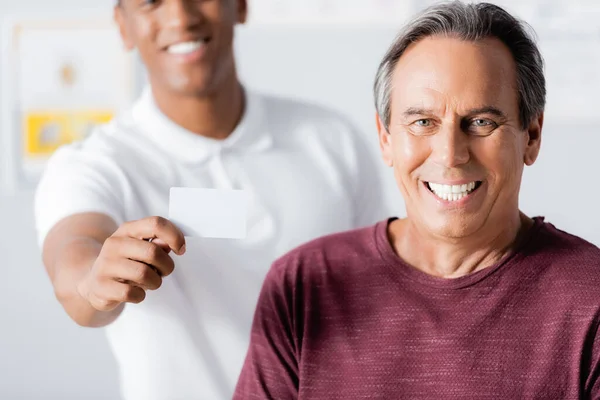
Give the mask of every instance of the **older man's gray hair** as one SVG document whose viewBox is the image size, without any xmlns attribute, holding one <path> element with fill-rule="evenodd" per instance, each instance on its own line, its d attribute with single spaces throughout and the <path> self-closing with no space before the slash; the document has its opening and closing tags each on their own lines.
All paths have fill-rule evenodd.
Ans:
<svg viewBox="0 0 600 400">
<path fill-rule="evenodd" d="M 385 55 L 378 70 L 374 87 L 375 103 L 376 110 L 386 129 L 389 129 L 393 71 L 399 59 L 407 48 L 412 44 L 430 36 L 454 37 L 466 41 L 477 41 L 491 37 L 499 39 L 509 48 L 516 63 L 520 123 L 523 129 L 544 110 L 546 99 L 546 87 L 543 60 L 529 27 L 526 23 L 520 21 L 498 6 L 489 3 L 467 4 L 457 1 L 435 5 L 427 9 L 413 20 L 398 36 Z"/>
</svg>

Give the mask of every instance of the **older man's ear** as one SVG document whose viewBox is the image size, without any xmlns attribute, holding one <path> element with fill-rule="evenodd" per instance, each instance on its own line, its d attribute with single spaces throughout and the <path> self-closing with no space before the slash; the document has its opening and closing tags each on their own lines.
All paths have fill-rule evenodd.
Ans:
<svg viewBox="0 0 600 400">
<path fill-rule="evenodd" d="M 391 136 L 385 126 L 378 113 L 376 113 L 376 124 L 378 133 L 380 149 L 381 150 L 382 158 L 387 166 L 393 167 L 393 156 L 392 149 Z"/>
<path fill-rule="evenodd" d="M 541 145 L 542 130 L 544 119 L 544 113 L 541 113 L 538 117 L 532 120 L 527 130 L 526 135 L 526 140 L 524 156 L 524 163 L 528 166 L 533 165 L 538 157 Z"/>
</svg>

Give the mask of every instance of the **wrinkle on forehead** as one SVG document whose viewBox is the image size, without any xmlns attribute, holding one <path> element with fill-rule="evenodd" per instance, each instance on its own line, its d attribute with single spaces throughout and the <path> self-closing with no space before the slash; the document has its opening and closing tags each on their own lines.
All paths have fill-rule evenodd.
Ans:
<svg viewBox="0 0 600 400">
<path fill-rule="evenodd" d="M 518 98 L 515 62 L 508 48 L 499 40 L 490 38 L 477 42 L 468 42 L 453 38 L 432 37 L 424 39 L 410 46 L 399 60 L 394 72 L 391 97 L 393 110 L 400 110 L 409 107 L 417 107 L 435 109 L 442 114 L 453 112 L 462 113 L 469 109 L 485 106 L 494 106 L 503 110 L 508 115 L 518 116 Z"/>
</svg>

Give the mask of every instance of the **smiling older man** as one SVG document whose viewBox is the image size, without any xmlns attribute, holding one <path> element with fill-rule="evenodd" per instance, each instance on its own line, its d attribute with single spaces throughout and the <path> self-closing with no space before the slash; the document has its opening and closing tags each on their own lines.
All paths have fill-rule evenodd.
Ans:
<svg viewBox="0 0 600 400">
<path fill-rule="evenodd" d="M 499 7 L 484 3 L 467 5 L 457 2 L 434 6 L 414 20 L 392 45 L 379 68 L 375 88 L 379 137 L 384 161 L 392 168 L 406 203 L 407 218 L 383 221 L 372 227 L 329 236 L 303 246 L 275 262 L 266 279 L 255 315 L 250 348 L 237 388 L 235 399 L 540 399 L 600 399 L 600 250 L 584 240 L 561 231 L 539 217 L 531 219 L 519 211 L 518 198 L 524 166 L 533 164 L 539 154 L 545 101 L 545 85 L 542 57 L 524 25 Z"/>
</svg>

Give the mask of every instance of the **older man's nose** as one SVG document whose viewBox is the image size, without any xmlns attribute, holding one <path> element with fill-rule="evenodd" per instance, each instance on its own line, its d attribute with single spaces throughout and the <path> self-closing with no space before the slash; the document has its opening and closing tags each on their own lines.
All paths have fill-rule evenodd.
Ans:
<svg viewBox="0 0 600 400">
<path fill-rule="evenodd" d="M 465 164 L 470 160 L 469 137 L 458 124 L 444 127 L 432 137 L 433 143 L 432 156 L 436 163 L 445 167 L 451 168 Z"/>
</svg>

